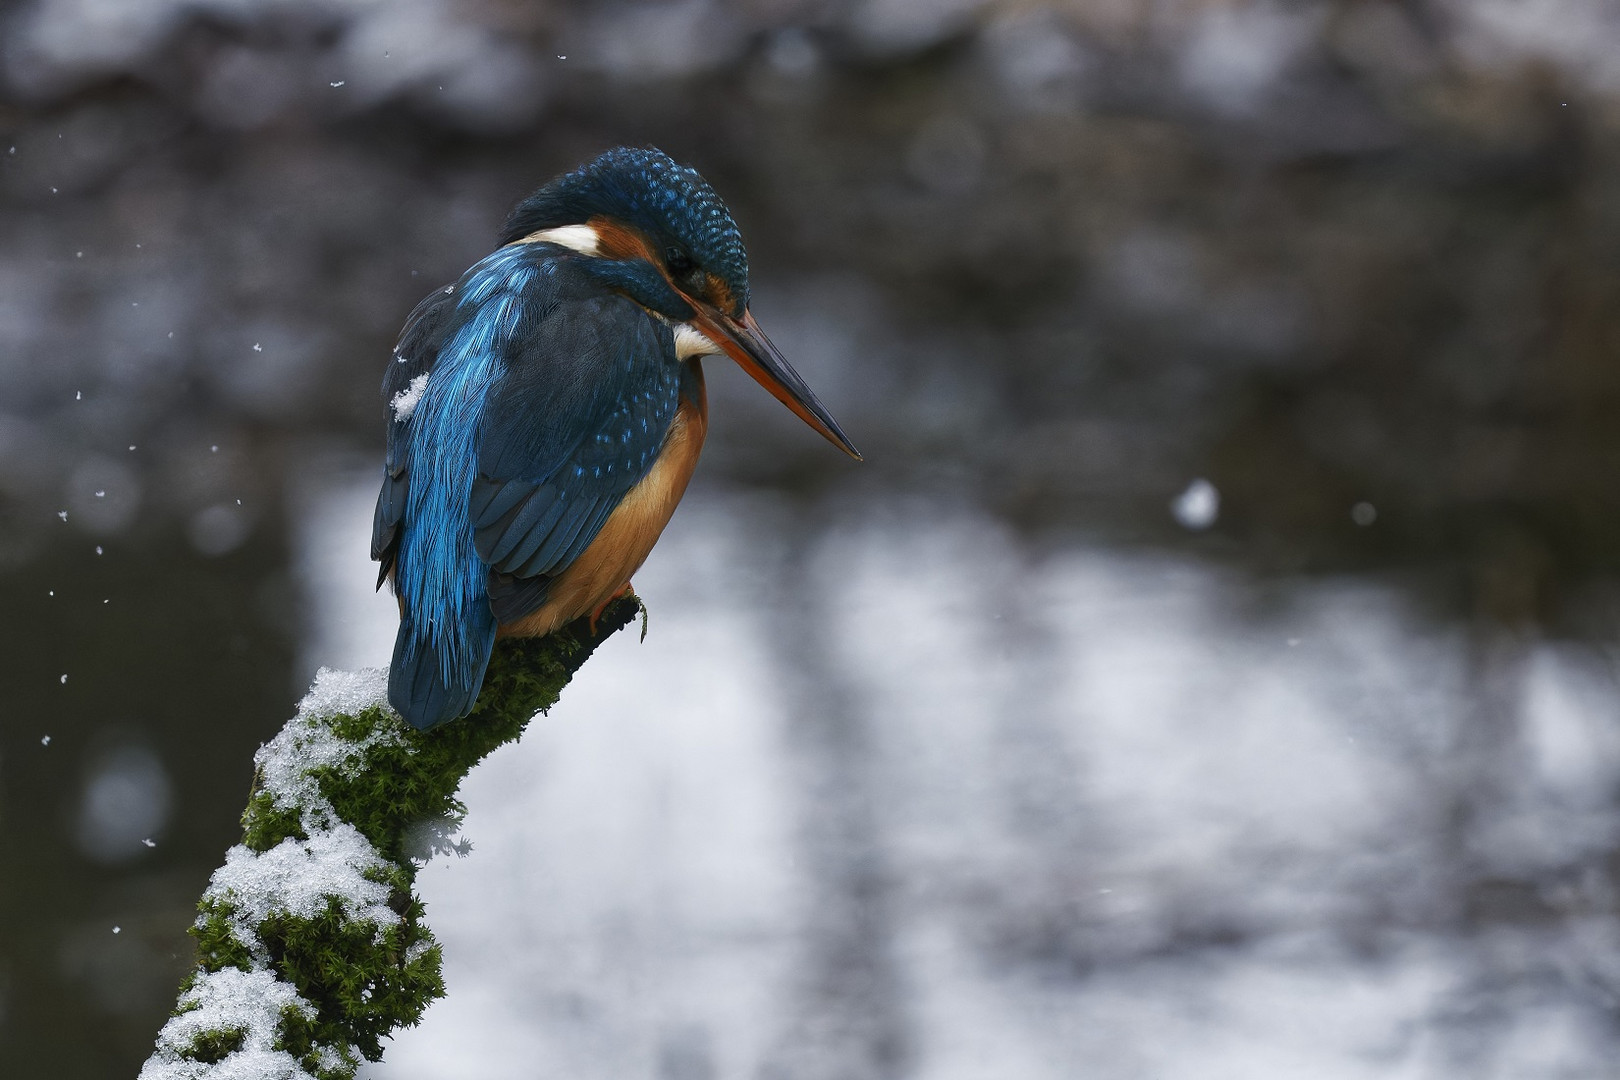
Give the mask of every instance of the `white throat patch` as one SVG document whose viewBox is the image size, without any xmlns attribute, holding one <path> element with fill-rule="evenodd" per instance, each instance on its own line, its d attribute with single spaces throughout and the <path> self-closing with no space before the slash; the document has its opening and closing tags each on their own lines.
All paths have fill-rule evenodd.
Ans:
<svg viewBox="0 0 1620 1080">
<path fill-rule="evenodd" d="M 522 238 L 518 243 L 528 243 L 547 242 L 557 244 L 585 255 L 594 256 L 600 255 L 600 236 L 591 225 L 575 224 L 536 231 Z"/>
<path fill-rule="evenodd" d="M 722 348 L 705 334 L 690 323 L 677 323 L 672 326 L 677 359 L 683 361 L 696 357 L 719 354 L 723 352 Z"/>
</svg>

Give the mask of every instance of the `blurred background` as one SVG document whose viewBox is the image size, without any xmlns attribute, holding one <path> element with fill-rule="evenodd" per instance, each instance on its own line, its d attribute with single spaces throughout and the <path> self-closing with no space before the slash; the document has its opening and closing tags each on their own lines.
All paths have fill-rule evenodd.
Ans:
<svg viewBox="0 0 1620 1080">
<path fill-rule="evenodd" d="M 11 1077 L 132 1077 L 174 1001 L 196 897 L 236 836 L 254 749 L 284 722 L 317 667 L 385 664 L 394 627 L 365 555 L 386 411 L 377 386 L 396 332 L 415 301 L 486 253 L 508 208 L 540 182 L 612 145 L 653 143 L 700 169 L 731 204 L 751 248 L 755 313 L 868 456 L 851 464 L 736 371 L 710 361 L 712 435 L 693 490 L 636 584 L 652 610 L 649 638 L 610 641 L 550 715 L 469 779 L 471 858 L 435 861 L 421 877 L 451 990 L 367 1077 L 838 1080 L 1615 1077 L 1620 1045 L 1620 5 L 1608 0 L 682 0 L 660 3 L 463 0 L 33 0 L 0 11 L 0 1053 Z"/>
</svg>

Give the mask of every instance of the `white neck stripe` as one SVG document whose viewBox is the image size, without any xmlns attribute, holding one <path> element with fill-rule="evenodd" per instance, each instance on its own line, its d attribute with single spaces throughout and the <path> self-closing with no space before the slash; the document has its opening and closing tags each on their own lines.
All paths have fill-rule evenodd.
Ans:
<svg viewBox="0 0 1620 1080">
<path fill-rule="evenodd" d="M 517 243 L 528 243 L 547 242 L 568 248 L 579 253 L 591 256 L 600 256 L 600 237 L 595 228 L 589 225 L 577 224 L 536 231 L 520 239 Z"/>
</svg>

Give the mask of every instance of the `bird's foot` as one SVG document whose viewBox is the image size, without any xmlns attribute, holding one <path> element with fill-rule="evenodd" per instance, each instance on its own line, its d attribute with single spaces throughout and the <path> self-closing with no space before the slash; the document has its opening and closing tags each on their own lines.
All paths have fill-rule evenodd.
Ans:
<svg viewBox="0 0 1620 1080">
<path fill-rule="evenodd" d="M 597 622 L 607 607 L 618 600 L 634 594 L 632 583 L 627 581 L 619 589 L 600 604 L 589 616 L 589 628 L 593 638 L 596 634 L 596 626 Z M 642 635 L 645 636 L 645 628 Z"/>
</svg>

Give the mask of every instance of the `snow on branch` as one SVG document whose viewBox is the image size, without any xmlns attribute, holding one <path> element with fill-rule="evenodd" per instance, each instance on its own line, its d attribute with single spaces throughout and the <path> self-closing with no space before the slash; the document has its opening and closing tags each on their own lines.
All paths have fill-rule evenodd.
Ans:
<svg viewBox="0 0 1620 1080">
<path fill-rule="evenodd" d="M 584 619 L 546 638 L 498 640 L 475 710 L 467 717 L 423 733 L 410 729 L 386 703 L 386 670 L 343 672 L 323 669 L 287 727 L 259 749 L 241 843 L 230 849 L 203 895 L 192 933 L 198 943 L 198 966 L 182 987 L 176 1012 L 163 1028 L 139 1080 L 352 1080 L 363 1060 L 381 1059 L 381 1039 L 398 1027 L 416 1024 L 429 1003 L 444 994 L 440 949 L 422 918 L 423 907 L 412 891 L 416 872 L 432 854 L 462 849 L 450 842 L 466 812 L 455 793 L 470 768 L 498 746 L 517 738 L 532 717 L 555 703 L 563 687 L 599 643 L 635 618 L 641 603 L 634 596 L 611 604 L 592 633 Z"/>
</svg>

